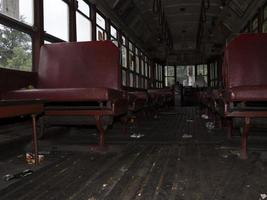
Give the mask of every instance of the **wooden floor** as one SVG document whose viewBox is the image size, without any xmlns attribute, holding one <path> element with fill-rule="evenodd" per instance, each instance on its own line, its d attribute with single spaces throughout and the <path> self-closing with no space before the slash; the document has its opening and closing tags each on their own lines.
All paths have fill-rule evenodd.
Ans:
<svg viewBox="0 0 267 200">
<path fill-rule="evenodd" d="M 107 135 L 108 146 L 105 153 L 96 153 L 90 152 L 88 143 L 94 143 L 98 138 L 95 129 L 88 130 L 88 127 L 64 128 L 53 128 L 48 131 L 58 134 L 51 134 L 45 140 L 40 141 L 41 151 L 51 153 L 45 156 L 45 160 L 39 168 L 35 169 L 33 174 L 7 184 L 0 192 L 0 199 L 14 199 L 23 200 L 36 199 L 40 200 L 59 199 L 87 200 L 110 199 L 126 199 L 155 199 L 162 200 L 166 199 L 193 200 L 259 200 L 261 194 L 267 194 L 267 174 L 266 149 L 253 144 L 250 150 L 248 160 L 243 161 L 238 158 L 239 139 L 237 135 L 231 143 L 226 141 L 225 135 L 221 129 L 208 130 L 205 125 L 208 120 L 201 119 L 197 108 L 186 107 L 166 112 L 162 112 L 159 119 L 153 119 L 145 117 L 138 121 L 138 131 L 145 135 L 142 139 L 134 139 L 123 133 L 123 129 L 119 123 L 115 124 Z M 12 159 L 3 157 L 0 164 L 2 172 L 8 170 L 8 166 L 14 166 L 13 161 L 23 168 L 23 159 L 16 156 Z M 183 138 L 191 134 L 192 138 Z M 6 183 L 2 180 L 2 185 Z"/>
</svg>

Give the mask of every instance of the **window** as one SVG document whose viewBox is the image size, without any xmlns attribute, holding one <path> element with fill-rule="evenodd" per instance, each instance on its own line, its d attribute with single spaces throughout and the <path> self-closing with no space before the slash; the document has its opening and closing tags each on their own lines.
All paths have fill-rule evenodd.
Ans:
<svg viewBox="0 0 267 200">
<path fill-rule="evenodd" d="M 134 50 L 133 52 L 134 48 L 133 45 L 130 41 L 129 44 L 129 66 L 131 71 L 134 71 L 135 65 L 135 61 Z"/>
<path fill-rule="evenodd" d="M 0 13 L 17 20 L 18 21 L 25 23 L 29 25 L 33 25 L 33 0 L 12 0 L 14 1 L 8 0 L 0 0 Z"/>
<path fill-rule="evenodd" d="M 207 86 L 207 72 L 208 72 L 207 68 L 207 64 L 199 64 L 201 65 L 197 65 L 197 74 L 195 82 L 195 86 L 198 87 L 203 87 Z"/>
<path fill-rule="evenodd" d="M 127 85 L 127 78 L 126 71 L 124 70 L 122 70 L 122 85 L 125 86 Z"/>
<path fill-rule="evenodd" d="M 106 23 L 104 18 L 98 13 L 96 13 L 96 24 L 100 27 L 105 30 Z"/>
<path fill-rule="evenodd" d="M 24 71 L 31 71 L 32 69 L 32 41 L 31 36 L 27 34 L 17 30 L 1 25 L 0 26 L 0 52 L 1 50 L 0 57 L 0 67 Z"/>
<path fill-rule="evenodd" d="M 121 50 L 121 61 L 122 67 L 127 68 L 127 50 L 125 44 L 126 46 L 126 39 L 123 35 L 122 37 L 122 41 Z"/>
<path fill-rule="evenodd" d="M 110 33 L 112 42 L 118 47 L 118 34 L 117 29 L 113 26 L 111 24 L 110 29 Z"/>
<path fill-rule="evenodd" d="M 130 80 L 129 79 L 130 82 L 130 87 L 134 87 L 134 77 L 133 73 L 130 73 L 130 78 L 129 76 Z"/>
<path fill-rule="evenodd" d="M 91 41 L 92 39 L 92 26 L 91 21 L 86 18 L 81 14 L 78 12 L 76 12 L 77 28 L 77 41 Z"/>
<path fill-rule="evenodd" d="M 185 86 L 195 86 L 195 66 L 190 65 L 188 66 L 177 66 L 176 69 L 176 81 L 177 81 Z"/>
<path fill-rule="evenodd" d="M 257 15 L 253 18 L 252 25 L 252 32 L 254 33 L 258 32 L 258 25 L 259 19 L 258 21 L 258 16 Z"/>
<path fill-rule="evenodd" d="M 63 40 L 68 41 L 69 39 L 69 27 L 68 29 L 69 19 L 68 6 L 64 1 L 60 0 L 44 0 L 44 29 L 47 33 L 52 35 Z"/>
<path fill-rule="evenodd" d="M 92 39 L 92 24 L 90 18 L 90 9 L 89 5 L 82 0 L 78 0 L 78 9 L 76 12 L 76 19 L 77 37 L 77 41 L 91 41 Z"/>
<path fill-rule="evenodd" d="M 136 73 L 138 73 L 139 75 L 140 71 L 139 69 L 140 65 L 139 54 L 139 51 L 137 47 L 135 52 L 136 60 Z"/>
<path fill-rule="evenodd" d="M 213 87 L 217 87 L 219 86 L 218 71 L 218 64 L 217 62 L 213 62 L 211 63 L 210 64 L 210 86 Z"/>
<path fill-rule="evenodd" d="M 88 4 L 83 1 L 85 0 L 80 0 L 76 1 L 78 2 L 78 10 L 82 13 L 87 17 L 90 18 L 90 8 Z"/>
<path fill-rule="evenodd" d="M 167 86 L 171 86 L 175 84 L 175 70 L 174 66 L 165 66 L 165 85 Z"/>
<path fill-rule="evenodd" d="M 158 88 L 160 88 L 162 84 L 162 65 L 156 63 L 155 65 L 154 76 L 155 82 L 155 86 Z"/>
<path fill-rule="evenodd" d="M 111 25 L 110 29 L 111 35 L 112 38 L 117 39 L 117 29 Z"/>
<path fill-rule="evenodd" d="M 96 13 L 96 25 L 97 23 L 96 30 L 96 38 L 98 41 L 101 40 L 106 40 L 107 38 L 105 29 L 106 23 L 104 17 L 103 17 L 98 13 Z"/>
<path fill-rule="evenodd" d="M 264 33 L 267 33 L 267 6 L 264 7 L 264 13 L 263 24 L 262 27 L 263 25 L 262 30 Z"/>
<path fill-rule="evenodd" d="M 136 82 L 136 88 L 139 88 L 139 77 L 140 76 L 136 75 L 136 79 L 135 84 Z"/>
</svg>

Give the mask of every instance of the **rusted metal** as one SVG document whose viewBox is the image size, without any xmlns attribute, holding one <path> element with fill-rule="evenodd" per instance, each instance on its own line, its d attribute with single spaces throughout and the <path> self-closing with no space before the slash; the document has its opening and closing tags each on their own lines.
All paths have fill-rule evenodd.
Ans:
<svg viewBox="0 0 267 200">
<path fill-rule="evenodd" d="M 38 165 L 39 162 L 38 157 L 38 147 L 36 121 L 36 117 L 37 115 L 42 113 L 44 109 L 43 103 L 39 101 L 1 101 L 0 104 L 0 118 L 5 118 L 18 116 L 23 115 L 31 115 L 32 117 L 32 138 L 33 150 L 35 157 L 35 165 Z"/>
</svg>

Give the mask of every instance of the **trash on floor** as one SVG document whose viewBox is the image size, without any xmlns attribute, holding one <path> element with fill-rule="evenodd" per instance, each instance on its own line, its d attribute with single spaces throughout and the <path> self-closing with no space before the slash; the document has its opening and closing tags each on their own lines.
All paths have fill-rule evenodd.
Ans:
<svg viewBox="0 0 267 200">
<path fill-rule="evenodd" d="M 202 114 L 201 117 L 203 119 L 208 119 L 209 118 L 208 115 L 204 114 Z"/>
<path fill-rule="evenodd" d="M 35 155 L 32 153 L 26 153 L 26 154 L 25 158 L 27 163 L 30 164 L 35 164 Z M 38 161 L 39 163 L 44 160 L 44 155 L 42 154 L 38 154 Z"/>
<path fill-rule="evenodd" d="M 262 200 L 267 199 L 267 194 L 260 194 L 260 199 L 258 200 Z"/>
<path fill-rule="evenodd" d="M 206 124 L 205 125 L 207 129 L 211 130 L 215 128 L 214 122 L 206 122 Z"/>
<path fill-rule="evenodd" d="M 23 171 L 15 174 L 7 174 L 3 176 L 3 180 L 5 181 L 9 181 L 15 179 L 25 177 L 30 175 L 34 172 L 32 170 L 28 169 L 27 169 Z"/>
<path fill-rule="evenodd" d="M 190 134 L 183 134 L 182 138 L 186 139 L 194 137 Z"/>
<path fill-rule="evenodd" d="M 139 133 L 138 134 L 134 133 L 135 134 L 131 134 L 130 137 L 133 138 L 137 138 L 138 139 L 144 137 L 144 135 Z"/>
</svg>

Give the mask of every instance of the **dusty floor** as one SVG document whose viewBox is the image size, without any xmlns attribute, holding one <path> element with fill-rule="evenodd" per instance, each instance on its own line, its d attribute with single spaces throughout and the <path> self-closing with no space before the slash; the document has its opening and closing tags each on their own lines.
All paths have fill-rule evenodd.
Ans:
<svg viewBox="0 0 267 200">
<path fill-rule="evenodd" d="M 161 113 L 159 119 L 154 119 L 147 117 L 142 117 L 138 122 L 137 132 L 144 133 L 144 137 L 138 139 L 129 137 L 129 134 L 124 134 L 120 123 L 115 123 L 107 134 L 107 147 L 103 153 L 95 153 L 89 150 L 97 140 L 97 133 L 94 128 L 82 127 L 59 127 L 49 128 L 47 136 L 40 143 L 40 150 L 46 157 L 38 168 L 26 164 L 24 155 L 30 148 L 30 138 L 31 130 L 27 123 L 20 123 L 15 125 L 1 125 L 0 142 L 1 153 L 0 162 L 0 175 L 3 176 L 8 173 L 12 174 L 29 168 L 33 170 L 33 174 L 28 176 L 9 181 L 0 180 L 0 199 L 65 199 L 93 200 L 100 199 L 148 199 L 211 200 L 255 200 L 262 199 L 261 195 L 267 194 L 267 137 L 260 131 L 249 138 L 249 159 L 245 161 L 238 159 L 240 135 L 236 134 L 232 141 L 227 141 L 226 136 L 222 129 L 207 129 L 205 125 L 210 121 L 201 119 L 197 108 L 187 107 Z"/>
</svg>

